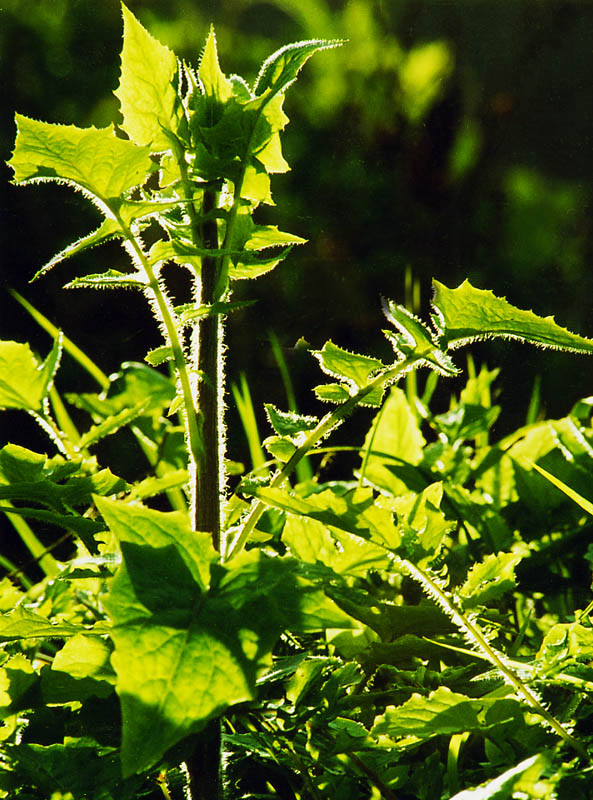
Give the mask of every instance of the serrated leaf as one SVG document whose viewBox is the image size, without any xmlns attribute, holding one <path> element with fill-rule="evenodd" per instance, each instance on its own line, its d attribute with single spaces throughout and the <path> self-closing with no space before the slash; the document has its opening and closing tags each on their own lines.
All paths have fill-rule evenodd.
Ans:
<svg viewBox="0 0 593 800">
<path fill-rule="evenodd" d="M 130 499 L 136 499 L 140 500 L 158 495 L 171 489 L 184 487 L 187 483 L 189 478 L 188 471 L 184 469 L 172 470 L 159 477 L 150 477 L 132 486 L 130 494 Z"/>
<path fill-rule="evenodd" d="M 420 363 L 424 364 L 446 376 L 453 376 L 461 371 L 456 367 L 448 355 L 442 351 L 434 340 L 431 330 L 403 306 L 388 301 L 384 305 L 384 311 L 387 318 L 400 332 L 399 336 L 394 335 L 391 331 L 384 331 L 397 353 L 404 357 L 415 357 L 421 359 Z"/>
<path fill-rule="evenodd" d="M 284 92 L 289 85 L 295 81 L 300 70 L 306 62 L 315 52 L 326 49 L 331 49 L 339 46 L 344 43 L 339 40 L 325 40 L 317 39 L 298 42 L 282 47 L 269 57 L 263 64 L 254 87 L 256 95 L 261 96 L 265 93 L 276 94 Z"/>
<path fill-rule="evenodd" d="M 355 394 L 357 390 L 366 386 L 372 376 L 385 366 L 380 360 L 370 357 L 353 353 L 343 349 L 328 341 L 320 351 L 312 351 L 318 360 L 323 371 L 335 378 L 342 380 L 350 387 L 350 394 Z M 384 389 L 378 389 L 365 397 L 365 405 L 379 405 Z"/>
<path fill-rule="evenodd" d="M 263 257 L 255 253 L 244 252 L 240 256 L 233 258 L 233 262 L 229 270 L 229 277 L 231 280 L 254 279 L 273 270 L 288 254 L 291 248 L 289 247 L 272 257 Z"/>
<path fill-rule="evenodd" d="M 349 399 L 350 393 L 346 387 L 337 383 L 331 384 L 324 384 L 314 387 L 314 391 L 319 400 L 326 402 L 342 403 Z"/>
<path fill-rule="evenodd" d="M 213 26 L 211 27 L 201 59 L 198 74 L 204 93 L 207 98 L 211 98 L 217 102 L 223 104 L 227 102 L 231 97 L 233 93 L 232 84 L 226 77 L 222 71 L 219 64 L 215 34 Z"/>
<path fill-rule="evenodd" d="M 114 288 L 137 288 L 142 290 L 146 288 L 147 280 L 143 279 L 139 273 L 124 273 L 111 269 L 103 273 L 95 274 L 91 274 L 76 278 L 64 285 L 64 289 L 91 288 L 95 289 Z M 51 262 L 42 269 L 42 273 L 50 266 Z M 36 275 L 37 278 L 41 272 Z"/>
<path fill-rule="evenodd" d="M 157 366 L 173 359 L 174 358 L 172 348 L 168 346 L 162 346 L 151 350 L 145 355 L 145 361 L 152 366 Z"/>
<path fill-rule="evenodd" d="M 281 411 L 272 404 L 266 403 L 264 406 L 268 419 L 275 432 L 280 436 L 294 436 L 300 433 L 314 429 L 319 422 L 318 418 L 311 416 L 302 415 L 292 411 L 286 412 Z"/>
<path fill-rule="evenodd" d="M 121 72 L 119 86 L 114 93 L 120 102 L 124 130 L 137 144 L 150 146 L 152 152 L 170 149 L 171 143 L 165 131 L 177 134 L 183 112 L 177 92 L 178 74 L 178 63 L 175 54 L 152 36 L 126 7 L 122 5 L 124 25 L 123 47 L 121 57 Z"/>
<path fill-rule="evenodd" d="M 203 305 L 187 304 L 175 308 L 175 312 L 179 315 L 179 325 L 183 326 L 187 325 L 196 320 L 218 315 L 225 315 L 252 305 L 258 301 L 252 300 L 244 301 L 231 301 L 225 302 L 221 301 Z"/>
<path fill-rule="evenodd" d="M 304 244 L 308 240 L 296 235 L 279 231 L 277 226 L 273 225 L 266 226 L 255 226 L 249 238 L 244 245 L 247 250 L 257 250 L 264 249 L 268 247 L 299 244 Z"/>
<path fill-rule="evenodd" d="M 363 539 L 359 536 L 339 530 L 315 519 L 292 514 L 288 514 L 282 536 L 283 541 L 294 555 L 306 562 L 324 564 L 338 574 L 365 577 L 370 569 L 387 569 L 390 562 L 384 548 Z"/>
<path fill-rule="evenodd" d="M 464 584 L 459 590 L 459 594 L 462 598 L 464 607 L 469 608 L 482 604 L 490 603 L 493 599 L 514 588 L 515 582 L 514 568 L 522 560 L 522 555 L 514 553 L 502 553 L 490 554 L 481 562 L 473 565 Z"/>
<path fill-rule="evenodd" d="M 55 353 L 55 348 L 45 362 L 39 363 L 31 351 L 28 344 L 6 341 L 2 341 L 0 345 L 0 408 L 6 409 L 10 408 L 38 412 L 43 410 L 43 404 L 53 377 L 53 370 L 57 365 Z"/>
<path fill-rule="evenodd" d="M 14 153 L 8 164 L 14 171 L 15 182 L 24 183 L 46 180 L 64 181 L 72 184 L 98 199 L 102 207 L 109 209 L 124 192 L 143 183 L 153 167 L 148 148 L 138 146 L 134 142 L 117 137 L 113 125 L 102 129 L 90 128 L 82 129 L 72 125 L 60 125 L 36 121 L 16 114 L 17 135 Z"/>
<path fill-rule="evenodd" d="M 82 237 L 68 246 L 58 253 L 37 272 L 34 277 L 36 279 L 40 277 L 62 261 L 86 250 L 106 242 L 121 234 L 121 227 L 115 219 L 108 218 L 103 220 L 99 228 L 87 235 Z M 89 277 L 97 277 L 95 276 L 86 276 Z"/>
<path fill-rule="evenodd" d="M 9 614 L 0 616 L 0 641 L 7 641 L 32 638 L 60 638 L 72 636 L 83 630 L 82 626 L 63 623 L 52 623 L 47 618 L 28 610 L 21 605 Z"/>
<path fill-rule="evenodd" d="M 452 290 L 434 279 L 434 295 L 432 303 L 436 312 L 435 319 L 440 337 L 447 346 L 456 347 L 473 340 L 499 336 L 505 338 L 512 338 L 532 343 L 539 346 L 567 350 L 586 354 L 593 353 L 593 341 L 572 333 L 558 325 L 552 316 L 540 317 L 529 311 L 519 309 L 513 306 L 504 298 L 496 297 L 491 291 L 476 289 L 466 279 L 460 286 Z"/>
<path fill-rule="evenodd" d="M 107 436 L 114 434 L 123 427 L 127 425 L 143 413 L 146 409 L 148 405 L 148 400 L 144 400 L 137 404 L 131 408 L 125 408 L 118 413 L 107 418 L 97 425 L 92 426 L 80 439 L 77 446 L 82 450 L 94 444 Z"/>
</svg>

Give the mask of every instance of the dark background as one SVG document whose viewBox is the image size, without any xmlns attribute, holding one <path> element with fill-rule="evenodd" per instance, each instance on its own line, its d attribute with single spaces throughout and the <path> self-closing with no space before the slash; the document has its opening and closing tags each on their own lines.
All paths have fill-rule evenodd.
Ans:
<svg viewBox="0 0 593 800">
<path fill-rule="evenodd" d="M 316 348 L 328 340 L 366 354 L 389 357 L 389 348 L 382 336 L 381 296 L 411 302 L 405 271 L 420 285 L 416 309 L 427 315 L 432 276 L 453 287 L 465 278 L 541 315 L 555 314 L 560 324 L 593 337 L 591 200 L 593 172 L 593 4 L 572 2 L 445 0 L 218 0 L 214 2 L 129 0 L 129 7 L 155 36 L 195 64 L 212 20 L 216 26 L 222 68 L 254 80 L 262 59 L 288 41 L 315 37 L 348 38 L 346 47 L 314 56 L 288 94 L 285 108 L 291 120 L 284 137 L 284 153 L 293 171 L 272 181 L 276 207 L 262 210 L 258 219 L 310 239 L 273 273 L 237 287 L 236 298 L 259 298 L 257 305 L 232 315 L 228 332 L 230 382 L 245 371 L 265 430 L 261 404 L 268 400 L 287 406 L 268 336 L 271 329 L 280 338 L 302 410 L 320 412 L 309 387 L 324 380 L 311 356 L 293 346 L 302 335 Z M 117 246 L 102 247 L 60 265 L 39 283 L 27 283 L 36 270 L 59 249 L 97 226 L 98 217 L 85 199 L 66 188 L 48 185 L 19 188 L 9 185 L 10 171 L 2 164 L 0 336 L 28 342 L 45 356 L 51 341 L 4 290 L 10 285 L 23 294 L 109 373 L 124 360 L 138 360 L 160 343 L 140 295 L 60 289 L 77 274 L 123 267 L 125 255 Z M 121 18 L 117 0 L 4 0 L 0 13 L 1 157 L 9 159 L 14 138 L 13 111 L 48 121 L 103 126 L 119 118 L 112 91 L 118 84 Z M 591 364 L 585 357 L 538 351 L 519 344 L 485 343 L 472 347 L 476 361 L 503 367 L 498 383 L 503 412 L 493 432 L 500 436 L 523 422 L 535 379 L 541 375 L 543 404 L 550 416 L 564 415 L 578 398 L 592 393 Z M 32 443 L 34 426 L 23 414 L 4 414 L 2 439 Z M 57 383 L 62 390 L 94 390 L 91 380 L 66 358 Z M 230 457 L 248 459 L 231 407 Z M 448 392 L 460 387 L 452 381 L 436 401 L 446 405 Z M 348 438 L 356 443 L 362 435 L 355 422 Z"/>
</svg>

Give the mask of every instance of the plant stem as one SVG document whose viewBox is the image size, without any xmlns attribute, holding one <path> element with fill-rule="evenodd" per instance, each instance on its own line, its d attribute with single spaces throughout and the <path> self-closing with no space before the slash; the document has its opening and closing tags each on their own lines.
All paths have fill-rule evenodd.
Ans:
<svg viewBox="0 0 593 800">
<path fill-rule="evenodd" d="M 411 357 L 402 361 L 393 367 L 384 371 L 338 407 L 324 416 L 286 463 L 275 475 L 270 483 L 271 487 L 278 486 L 290 475 L 302 458 L 306 456 L 313 447 L 351 414 L 366 397 L 376 389 L 384 386 L 395 381 L 413 367 L 419 359 Z M 265 503 L 256 499 L 252 504 L 251 508 L 244 521 L 238 534 L 225 555 L 225 560 L 230 560 L 242 550 L 265 509 Z"/>
<path fill-rule="evenodd" d="M 193 509 L 195 530 L 210 532 L 214 548 L 220 551 L 221 537 L 220 529 L 222 484 L 221 467 L 221 450 L 224 440 L 224 431 L 222 417 L 222 366 L 221 359 L 222 325 L 219 314 L 205 317 L 198 322 L 196 349 L 194 361 L 198 376 L 197 399 L 201 425 L 202 446 L 196 466 L 195 505 Z M 219 260 L 215 255 L 202 257 L 198 305 L 209 305 L 215 302 Z M 199 225 L 199 231 L 194 229 L 194 238 L 200 237 L 202 244 L 206 249 L 214 251 L 218 250 L 218 235 L 216 218 L 208 218 Z M 203 197 L 202 215 L 206 217 L 216 208 L 216 192 L 205 189 Z"/>
</svg>

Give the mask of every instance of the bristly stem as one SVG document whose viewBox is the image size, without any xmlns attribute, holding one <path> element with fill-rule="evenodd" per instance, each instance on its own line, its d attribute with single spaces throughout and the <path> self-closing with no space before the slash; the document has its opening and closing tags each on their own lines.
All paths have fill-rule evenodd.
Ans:
<svg viewBox="0 0 593 800">
<path fill-rule="evenodd" d="M 220 551 L 221 539 L 221 497 L 223 489 L 223 480 L 221 474 L 221 446 L 224 441 L 224 431 L 222 423 L 222 393 L 223 389 L 221 356 L 222 342 L 222 325 L 220 315 L 210 315 L 198 321 L 197 340 L 194 362 L 198 377 L 196 396 L 200 417 L 203 446 L 196 467 L 195 506 L 193 510 L 195 530 L 210 532 L 214 548 Z M 198 230 L 194 230 L 194 238 L 200 237 L 203 247 L 214 252 L 218 249 L 217 220 L 210 215 L 216 206 L 216 192 L 206 189 L 203 194 L 202 217 L 207 219 L 197 224 Z M 199 305 L 211 305 L 217 300 L 216 293 L 219 259 L 213 255 L 202 257 L 201 266 Z"/>
</svg>

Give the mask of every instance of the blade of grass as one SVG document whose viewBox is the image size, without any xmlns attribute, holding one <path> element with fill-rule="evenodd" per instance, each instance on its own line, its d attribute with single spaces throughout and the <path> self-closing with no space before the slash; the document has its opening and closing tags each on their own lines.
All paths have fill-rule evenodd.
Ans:
<svg viewBox="0 0 593 800">
<path fill-rule="evenodd" d="M 17 532 L 33 558 L 39 565 L 47 577 L 56 577 L 60 572 L 60 568 L 58 563 L 51 554 L 47 552 L 47 548 L 41 543 L 25 520 L 20 515 L 5 512 L 8 519 Z M 5 506 L 12 506 L 9 500 L 3 500 Z"/>
<path fill-rule="evenodd" d="M 73 359 L 95 379 L 102 389 L 108 388 L 110 384 L 108 376 L 79 348 L 67 337 L 63 335 L 63 348 Z M 10 288 L 7 290 L 14 298 L 31 316 L 40 326 L 54 338 L 58 335 L 59 329 L 48 319 L 14 289 Z"/>
<path fill-rule="evenodd" d="M 519 461 L 530 468 L 534 469 L 568 497 L 571 499 L 585 511 L 593 516 L 593 503 L 592 503 L 570 487 L 536 463 L 526 458 L 520 458 Z"/>
<path fill-rule="evenodd" d="M 259 433 L 249 386 L 245 375 L 243 372 L 240 377 L 240 387 L 236 384 L 232 384 L 232 391 L 235 402 L 247 440 L 251 458 L 253 470 L 257 470 L 263 467 L 266 462 L 265 454 L 261 446 Z"/>
</svg>

